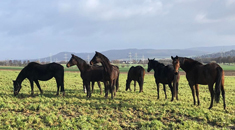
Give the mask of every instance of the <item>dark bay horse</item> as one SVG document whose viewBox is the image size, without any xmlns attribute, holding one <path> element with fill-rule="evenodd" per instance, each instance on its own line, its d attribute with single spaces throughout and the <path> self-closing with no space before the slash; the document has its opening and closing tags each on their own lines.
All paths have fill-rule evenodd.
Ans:
<svg viewBox="0 0 235 130">
<path fill-rule="evenodd" d="M 86 86 L 88 84 L 90 85 L 90 82 L 92 82 L 92 93 L 94 88 L 94 83 L 97 82 L 100 89 L 100 94 L 102 94 L 102 89 L 101 89 L 100 81 L 102 81 L 103 82 L 103 67 L 102 66 L 91 66 L 90 65 L 86 63 L 86 61 L 77 56 L 75 56 L 74 54 L 71 54 L 72 56 L 69 61 L 66 65 L 68 68 L 72 66 L 77 65 L 78 68 L 80 70 L 80 75 L 83 80 L 83 82 L 84 84 L 83 84 L 83 88 L 85 93 L 87 89 L 88 90 L 89 89 L 89 91 L 90 91 L 90 87 L 89 86 Z M 90 94 L 90 92 L 87 92 L 88 95 Z M 86 87 L 89 87 L 88 89 Z M 89 82 L 89 83 L 86 82 Z"/>
<path fill-rule="evenodd" d="M 105 87 L 105 96 L 107 99 L 108 95 L 108 90 L 109 90 L 111 94 L 111 98 L 113 99 L 116 94 L 116 92 L 118 89 L 119 72 L 119 68 L 117 66 L 111 65 L 109 59 L 105 56 L 102 54 L 98 52 L 96 52 L 94 56 L 90 62 L 91 65 L 98 63 L 101 63 L 104 69 L 104 71 L 103 72 L 105 81 L 107 81 Z M 116 88 L 115 90 L 115 86 L 116 84 Z"/>
<path fill-rule="evenodd" d="M 225 97 L 224 84 L 224 72 L 222 68 L 217 64 L 215 63 L 211 63 L 204 65 L 203 64 L 199 62 L 189 58 L 181 57 L 175 56 L 177 57 L 171 57 L 173 61 L 172 62 L 173 65 L 176 72 L 177 73 L 179 68 L 182 68 L 186 73 L 186 77 L 188 81 L 190 88 L 191 88 L 194 102 L 194 105 L 196 105 L 195 96 L 195 90 L 196 88 L 196 92 L 198 103 L 198 105 L 200 105 L 199 94 L 199 88 L 198 84 L 207 85 L 208 85 L 211 97 L 211 103 L 209 108 L 210 110 L 213 106 L 213 101 L 215 96 L 215 100 L 218 104 L 220 97 L 220 91 L 222 91 L 222 95 L 224 104 L 224 109 L 226 109 Z M 214 93 L 213 86 L 215 82 L 215 91 Z"/>
<path fill-rule="evenodd" d="M 55 95 L 59 95 L 59 89 L 61 86 L 61 93 L 62 91 L 64 96 L 65 95 L 64 88 L 64 68 L 62 65 L 55 63 L 51 63 L 43 65 L 39 64 L 35 62 L 32 62 L 27 65 L 27 66 L 23 68 L 17 77 L 15 81 L 13 81 L 14 89 L 14 93 L 15 97 L 19 93 L 21 88 L 22 88 L 21 84 L 26 77 L 30 82 L 31 88 L 31 95 L 35 94 L 34 93 L 33 88 L 34 90 L 34 83 L 32 82 L 35 82 L 41 93 L 42 94 L 43 92 L 39 84 L 38 80 L 46 81 L 54 77 L 56 81 L 57 85 L 57 94 Z"/>
<path fill-rule="evenodd" d="M 138 82 L 140 89 L 139 93 L 140 92 L 143 92 L 143 87 L 144 81 L 145 71 L 143 67 L 141 66 L 135 66 L 137 67 L 132 66 L 129 70 L 128 72 L 128 76 L 126 82 L 126 92 L 129 88 L 131 91 L 130 84 L 133 79 L 134 81 L 134 91 L 136 91 L 136 81 Z"/>
<path fill-rule="evenodd" d="M 158 98 L 159 100 L 159 83 L 162 83 L 163 85 L 163 89 L 165 93 L 165 99 L 167 99 L 166 88 L 165 89 L 165 84 L 169 84 L 168 85 L 170 89 L 172 94 L 172 98 L 171 101 L 175 100 L 174 99 L 174 96 L 176 96 L 177 101 L 178 99 L 178 84 L 180 76 L 179 73 L 177 74 L 175 86 L 176 86 L 176 90 L 173 90 L 173 88 L 172 84 L 174 80 L 175 76 L 174 69 L 172 65 L 166 65 L 166 66 L 162 63 L 159 62 L 154 59 L 148 59 L 148 67 L 147 72 L 150 72 L 153 68 L 154 72 L 155 82 L 157 86 Z"/>
</svg>

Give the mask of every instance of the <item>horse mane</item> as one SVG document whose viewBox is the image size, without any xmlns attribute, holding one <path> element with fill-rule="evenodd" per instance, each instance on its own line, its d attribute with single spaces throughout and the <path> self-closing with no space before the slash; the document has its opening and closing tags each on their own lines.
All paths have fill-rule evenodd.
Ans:
<svg viewBox="0 0 235 130">
<path fill-rule="evenodd" d="M 158 62 L 159 61 L 152 59 L 154 60 L 152 60 L 155 66 L 157 62 L 157 65 L 161 67 L 165 67 L 166 66 L 162 63 Z"/>
<path fill-rule="evenodd" d="M 75 55 L 74 56 L 75 60 L 80 63 L 84 63 L 82 62 L 86 63 L 86 61 Z"/>
<path fill-rule="evenodd" d="M 78 67 L 80 71 L 83 71 L 84 69 L 87 70 L 88 68 L 92 68 L 91 67 L 89 64 L 88 65 L 86 61 L 79 57 L 75 55 L 74 54 L 74 58 L 77 62 L 79 66 L 80 67 Z"/>
<path fill-rule="evenodd" d="M 193 59 L 185 57 L 181 57 L 180 63 L 181 62 L 183 62 L 188 61 L 192 63 L 194 65 L 204 65 L 202 63 Z"/>
<path fill-rule="evenodd" d="M 111 72 L 112 71 L 112 67 L 108 58 L 104 55 L 98 52 L 96 52 L 97 55 L 102 61 L 105 66 L 105 69 L 106 71 Z M 106 69 L 107 69 L 108 70 L 106 70 Z"/>
<path fill-rule="evenodd" d="M 109 65 L 110 63 L 110 62 L 108 58 L 104 55 L 98 52 L 96 52 L 98 55 L 102 60 L 103 61 L 108 62 Z"/>
</svg>

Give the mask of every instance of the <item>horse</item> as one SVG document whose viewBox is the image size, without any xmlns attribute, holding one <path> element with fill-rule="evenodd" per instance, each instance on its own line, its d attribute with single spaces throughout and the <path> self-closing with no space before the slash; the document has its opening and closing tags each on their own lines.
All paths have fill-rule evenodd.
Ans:
<svg viewBox="0 0 235 130">
<path fill-rule="evenodd" d="M 143 67 L 141 66 L 135 66 L 137 67 L 132 66 L 129 70 L 128 72 L 128 76 L 126 82 L 126 92 L 129 88 L 131 92 L 130 84 L 133 79 L 134 81 L 134 91 L 136 91 L 136 81 L 138 82 L 140 89 L 139 93 L 142 92 L 143 92 L 143 87 L 144 81 L 145 71 Z"/>
<path fill-rule="evenodd" d="M 80 75 L 81 77 L 84 81 L 84 82 L 87 81 L 92 82 L 92 94 L 93 92 L 94 88 L 94 84 L 96 81 L 100 89 L 100 94 L 102 94 L 102 90 L 101 87 L 100 82 L 103 82 L 103 67 L 101 66 L 90 66 L 90 65 L 85 62 L 87 61 L 85 61 L 79 57 L 73 54 L 70 55 L 72 55 L 70 59 L 66 65 L 68 68 L 72 66 L 77 65 L 77 66 L 81 73 Z M 87 89 L 85 88 L 88 87 L 84 84 L 83 83 L 83 87 L 85 94 Z"/>
<path fill-rule="evenodd" d="M 14 89 L 14 93 L 15 97 L 20 91 L 22 87 L 21 84 L 26 77 L 30 82 L 31 88 L 31 95 L 35 94 L 34 93 L 33 88 L 34 90 L 34 83 L 32 82 L 35 82 L 42 95 L 43 93 L 43 92 L 39 84 L 38 80 L 45 81 L 46 81 L 54 77 L 56 81 L 57 85 L 57 94 L 55 95 L 59 95 L 59 90 L 61 86 L 61 92 L 63 92 L 63 96 L 65 95 L 64 86 L 64 67 L 61 65 L 57 63 L 53 63 L 45 64 L 43 65 L 35 62 L 31 62 L 26 66 L 24 67 L 18 75 L 16 79 L 17 80 L 13 80 Z"/>
<path fill-rule="evenodd" d="M 190 58 L 176 56 L 176 57 L 171 56 L 172 60 L 172 63 L 174 67 L 175 73 L 178 73 L 178 69 L 180 68 L 183 69 L 186 73 L 186 77 L 188 81 L 189 85 L 191 89 L 194 102 L 194 105 L 196 105 L 195 94 L 195 90 L 196 88 L 196 94 L 198 102 L 197 101 L 198 105 L 200 105 L 199 94 L 199 88 L 198 84 L 207 85 L 208 85 L 211 97 L 211 103 L 209 107 L 210 110 L 213 106 L 213 101 L 215 96 L 215 100 L 218 104 L 220 97 L 220 91 L 222 91 L 222 93 L 224 109 L 226 109 L 225 97 L 224 82 L 224 72 L 222 68 L 216 63 L 209 63 L 204 65 L 201 63 L 197 61 Z M 213 86 L 215 83 L 215 91 L 214 93 Z"/>
<path fill-rule="evenodd" d="M 91 65 L 93 65 L 97 63 L 101 63 L 104 69 L 103 72 L 105 81 L 108 81 L 106 82 L 105 91 L 105 96 L 107 99 L 108 95 L 108 90 L 110 90 L 112 100 L 113 99 L 115 95 L 116 97 L 116 92 L 118 89 L 119 72 L 119 68 L 117 66 L 111 65 L 109 59 L 105 56 L 102 54 L 98 52 L 97 51 L 90 62 Z M 116 90 L 115 87 L 115 83 L 116 85 Z"/>
<path fill-rule="evenodd" d="M 175 100 L 174 99 L 174 96 L 176 96 L 177 101 L 178 99 L 178 85 L 180 77 L 179 73 L 177 74 L 176 81 L 175 85 L 174 85 L 175 73 L 174 69 L 172 65 L 164 65 L 164 64 L 159 62 L 154 59 L 149 59 L 148 57 L 148 67 L 147 72 L 150 72 L 153 68 L 154 72 L 155 82 L 157 86 L 158 98 L 159 100 L 159 83 L 161 83 L 163 84 L 163 88 L 165 95 L 165 99 L 167 99 L 166 88 L 165 89 L 165 84 L 169 84 L 168 85 L 171 91 L 172 97 L 171 101 Z M 172 87 L 174 86 L 176 86 L 176 90 L 172 89 L 174 88 Z M 173 86 L 172 86 L 172 82 L 173 84 Z"/>
</svg>

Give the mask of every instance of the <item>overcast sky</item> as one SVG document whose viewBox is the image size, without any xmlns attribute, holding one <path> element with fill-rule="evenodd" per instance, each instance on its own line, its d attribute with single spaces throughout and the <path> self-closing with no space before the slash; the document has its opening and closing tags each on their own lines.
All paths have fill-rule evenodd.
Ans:
<svg viewBox="0 0 235 130">
<path fill-rule="evenodd" d="M 235 0 L 81 0 L 0 0 L 0 60 L 13 59 L 40 58 L 58 53 L 64 51 L 74 52 L 78 53 L 83 52 L 87 52 L 102 51 L 114 49 L 125 49 L 129 48 L 146 49 L 173 49 L 197 47 L 210 46 L 231 45 L 235 45 Z"/>
</svg>

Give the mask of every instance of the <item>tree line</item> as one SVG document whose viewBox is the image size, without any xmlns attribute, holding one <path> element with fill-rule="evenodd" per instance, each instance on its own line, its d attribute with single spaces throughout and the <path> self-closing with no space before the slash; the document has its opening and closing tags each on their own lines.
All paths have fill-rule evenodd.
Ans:
<svg viewBox="0 0 235 130">
<path fill-rule="evenodd" d="M 219 63 L 229 63 L 227 64 L 235 63 L 235 56 L 229 56 L 225 57 L 218 57 L 214 58 L 206 57 L 194 57 L 193 59 L 203 63 L 208 63 L 212 62 Z M 32 61 L 26 60 L 7 60 L 5 61 L 0 61 L 0 66 L 25 66 L 30 62 Z M 133 60 L 132 63 L 135 64 L 143 64 L 144 67 L 148 62 L 148 60 L 142 61 L 137 61 Z M 126 64 L 128 65 L 129 63 L 125 63 L 122 61 L 116 60 L 112 60 L 111 63 L 116 64 L 121 64 L 125 65 Z M 160 60 L 157 60 L 160 62 L 166 64 L 171 64 L 171 59 L 164 59 Z M 34 61 L 42 64 L 46 64 L 51 62 L 46 62 Z M 68 62 L 62 61 L 56 63 L 62 64 L 66 64 Z"/>
</svg>

